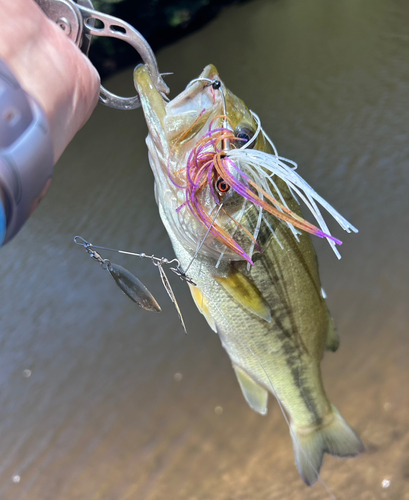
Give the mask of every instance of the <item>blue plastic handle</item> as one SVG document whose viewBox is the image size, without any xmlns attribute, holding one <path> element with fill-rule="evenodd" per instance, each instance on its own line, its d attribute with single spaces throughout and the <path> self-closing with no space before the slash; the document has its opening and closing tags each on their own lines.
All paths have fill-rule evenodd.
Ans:
<svg viewBox="0 0 409 500">
<path fill-rule="evenodd" d="M 5 211 L 3 205 L 4 204 L 0 202 L 0 246 L 2 246 L 5 238 L 6 232 L 6 216 Z"/>
</svg>

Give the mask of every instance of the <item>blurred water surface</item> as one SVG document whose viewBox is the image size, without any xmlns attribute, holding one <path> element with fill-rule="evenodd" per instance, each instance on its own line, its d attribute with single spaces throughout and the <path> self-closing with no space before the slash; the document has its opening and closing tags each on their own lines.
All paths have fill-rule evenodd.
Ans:
<svg viewBox="0 0 409 500">
<path fill-rule="evenodd" d="M 78 233 L 96 244 L 172 257 L 173 252 L 157 213 L 145 143 L 146 127 L 141 110 L 122 112 L 100 106 L 60 160 L 49 195 L 18 237 L 2 251 L 0 370 L 0 499 L 5 500 L 228 500 L 329 499 L 321 484 L 308 489 L 297 476 L 290 438 L 277 404 L 271 400 L 266 418 L 253 413 L 243 400 L 225 351 L 193 305 L 186 285 L 172 278 L 190 334 L 185 336 L 152 264 L 132 257 L 110 257 L 136 274 L 151 290 L 164 309 L 160 315 L 140 310 L 118 290 L 112 279 L 71 240 Z M 403 0 L 357 0 L 257 0 L 227 9 L 209 26 L 157 54 L 160 70 L 176 73 L 167 79 L 174 96 L 209 63 L 215 64 L 227 86 L 257 112 L 281 154 L 298 162 L 300 174 L 361 230 L 358 236 L 343 235 L 342 260 L 338 262 L 324 242 L 316 240 L 323 284 L 342 339 L 338 353 L 327 353 L 323 363 L 324 381 L 329 397 L 364 440 L 368 453 L 352 461 L 326 457 L 321 475 L 338 499 L 409 499 L 408 287 L 409 86 L 409 3 Z M 106 82 L 109 89 L 128 91 L 129 70 Z"/>
</svg>

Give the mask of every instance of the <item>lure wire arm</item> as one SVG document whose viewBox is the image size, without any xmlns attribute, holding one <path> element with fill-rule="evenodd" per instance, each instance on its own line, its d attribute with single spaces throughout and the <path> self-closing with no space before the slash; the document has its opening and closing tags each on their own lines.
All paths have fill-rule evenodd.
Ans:
<svg viewBox="0 0 409 500">
<path fill-rule="evenodd" d="M 87 252 L 92 258 L 100 263 L 102 267 L 108 271 L 125 294 L 144 308 L 148 308 L 143 301 L 138 300 L 141 288 L 144 288 L 145 299 L 147 295 L 155 305 L 160 309 L 153 296 L 139 280 L 125 269 L 112 263 L 108 259 L 103 259 L 95 249 L 100 249 L 150 259 L 153 265 L 158 268 L 159 274 L 163 285 L 171 301 L 175 306 L 179 319 L 186 334 L 187 330 L 181 311 L 171 285 L 163 268 L 163 264 L 177 263 L 177 268 L 169 268 L 183 280 L 195 286 L 195 283 L 181 269 L 179 259 L 175 259 L 169 260 L 163 257 L 159 258 L 152 255 L 147 255 L 144 253 L 138 253 L 128 252 L 110 248 L 93 245 L 80 236 L 73 237 L 75 243 L 85 248 Z M 130 291 L 129 282 L 133 287 L 134 293 L 136 283 L 138 290 L 135 294 Z M 127 283 L 124 284 L 124 278 Z"/>
<path fill-rule="evenodd" d="M 170 260 L 163 257 L 159 258 L 152 255 L 147 255 L 144 253 L 138 253 L 126 251 L 105 247 L 94 245 L 78 235 L 74 237 L 74 242 L 79 245 L 84 247 L 89 255 L 95 260 L 96 260 L 102 264 L 107 262 L 109 266 L 110 261 L 108 259 L 104 259 L 94 249 L 109 251 L 148 259 L 157 267 L 166 264 L 171 264 L 176 263 L 176 267 L 172 267 L 169 269 L 181 279 L 181 280 L 196 286 L 196 283 L 183 271 L 177 258 Z"/>
<path fill-rule="evenodd" d="M 90 243 L 88 242 L 80 236 L 75 236 L 74 241 L 77 244 L 83 246 L 91 258 L 96 261 L 100 263 L 102 268 L 105 270 L 109 269 L 111 263 L 108 259 L 104 259 L 99 253 L 94 250 L 94 246 Z"/>
</svg>

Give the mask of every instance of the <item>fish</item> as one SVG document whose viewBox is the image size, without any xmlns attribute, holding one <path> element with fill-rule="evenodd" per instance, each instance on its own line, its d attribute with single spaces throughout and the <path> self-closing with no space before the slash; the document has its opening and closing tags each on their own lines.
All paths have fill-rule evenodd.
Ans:
<svg viewBox="0 0 409 500">
<path fill-rule="evenodd" d="M 154 177 L 154 191 L 159 213 L 181 266 L 194 283 L 189 285 L 194 302 L 220 340 L 230 359 L 244 398 L 252 409 L 262 415 L 267 413 L 268 393 L 273 394 L 288 420 L 297 469 L 304 482 L 312 486 L 319 477 L 324 453 L 340 457 L 355 457 L 364 451 L 364 444 L 325 395 L 319 364 L 326 350 L 336 352 L 339 338 L 327 306 L 319 275 L 317 258 L 310 235 L 326 238 L 337 255 L 340 241 L 332 236 L 318 208 L 318 203 L 331 213 L 343 228 L 349 231 L 358 231 L 316 193 L 295 171 L 295 164 L 278 156 L 275 146 L 261 127 L 260 119 L 224 85 L 215 67 L 211 64 L 175 98 L 166 102 L 154 85 L 147 66 L 141 65 L 134 70 L 134 83 L 140 98 L 148 129 L 147 143 L 150 164 Z M 302 215 L 299 199 L 304 201 L 321 227 L 308 223 Z"/>
</svg>

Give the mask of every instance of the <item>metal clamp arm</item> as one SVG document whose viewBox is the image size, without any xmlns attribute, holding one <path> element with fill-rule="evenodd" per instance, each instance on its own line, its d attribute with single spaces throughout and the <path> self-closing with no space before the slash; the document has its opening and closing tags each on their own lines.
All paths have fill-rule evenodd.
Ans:
<svg viewBox="0 0 409 500">
<path fill-rule="evenodd" d="M 148 68 L 154 84 L 158 91 L 166 94 L 170 91 L 160 74 L 155 56 L 150 46 L 143 36 L 134 28 L 129 24 L 115 17 L 78 5 L 78 7 L 83 17 L 84 27 L 90 35 L 115 38 L 125 41 L 129 44 L 137 51 Z M 141 106 L 138 94 L 137 96 L 127 98 L 116 96 L 101 86 L 100 101 L 104 103 L 105 105 L 119 109 L 134 109 Z M 95 19 L 102 23 L 102 27 L 95 27 Z"/>
<path fill-rule="evenodd" d="M 87 56 L 92 35 L 102 37 L 116 38 L 124 41 L 131 45 L 138 53 L 147 67 L 157 90 L 163 95 L 170 91 L 159 72 L 155 56 L 149 44 L 139 32 L 129 24 L 120 19 L 94 10 L 91 0 L 35 0 L 49 18 L 58 24 L 70 39 L 80 47 Z M 141 106 L 139 95 L 132 97 L 120 97 L 110 92 L 101 85 L 100 90 L 100 101 L 107 106 L 118 109 L 128 110 L 137 108 Z M 101 26 L 94 26 L 98 20 Z"/>
</svg>

